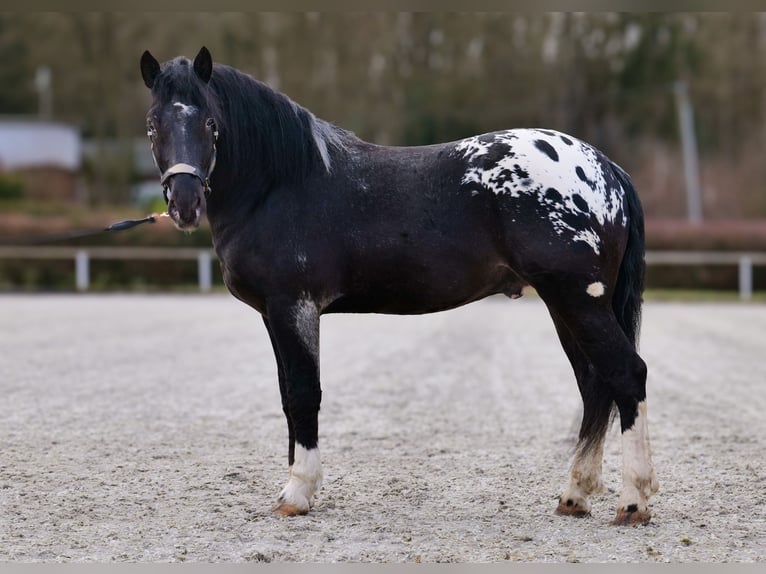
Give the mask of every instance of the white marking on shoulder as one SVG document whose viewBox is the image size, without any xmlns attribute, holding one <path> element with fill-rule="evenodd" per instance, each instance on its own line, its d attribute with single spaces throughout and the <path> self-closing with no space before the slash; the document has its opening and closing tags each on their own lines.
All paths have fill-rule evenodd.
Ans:
<svg viewBox="0 0 766 574">
<path fill-rule="evenodd" d="M 303 512 L 307 512 L 313 505 L 313 497 L 321 485 L 323 478 L 320 456 L 318 447 L 308 449 L 296 442 L 294 463 L 291 467 L 289 480 L 279 495 L 279 502 L 294 505 Z"/>
<path fill-rule="evenodd" d="M 590 283 L 586 289 L 587 294 L 595 298 L 601 297 L 605 291 L 605 285 L 601 282 L 594 282 Z"/>
<path fill-rule="evenodd" d="M 196 106 L 190 105 L 185 104 L 181 102 L 174 102 L 174 106 L 178 108 L 180 113 L 185 117 L 189 117 L 195 114 L 198 110 Z"/>
</svg>

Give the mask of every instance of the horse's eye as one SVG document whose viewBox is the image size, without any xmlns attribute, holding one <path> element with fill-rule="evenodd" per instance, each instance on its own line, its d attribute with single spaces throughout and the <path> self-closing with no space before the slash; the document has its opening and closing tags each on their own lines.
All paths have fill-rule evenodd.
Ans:
<svg viewBox="0 0 766 574">
<path fill-rule="evenodd" d="M 147 131 L 147 135 L 150 139 L 154 139 L 154 138 L 157 134 L 157 132 L 155 128 L 151 122 L 147 122 L 147 127 L 146 125 Z"/>
</svg>

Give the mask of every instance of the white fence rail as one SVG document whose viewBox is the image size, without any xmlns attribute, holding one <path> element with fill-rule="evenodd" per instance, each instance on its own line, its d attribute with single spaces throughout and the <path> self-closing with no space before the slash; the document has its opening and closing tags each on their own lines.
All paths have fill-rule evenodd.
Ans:
<svg viewBox="0 0 766 574">
<path fill-rule="evenodd" d="M 81 291 L 87 291 L 90 286 L 90 263 L 91 259 L 113 260 L 196 260 L 198 268 L 198 282 L 201 292 L 211 291 L 213 274 L 212 262 L 214 255 L 213 249 L 186 248 L 124 247 L 33 247 L 22 246 L 16 247 L 0 246 L 0 259 L 73 260 L 75 265 L 75 276 L 76 288 Z"/>
<path fill-rule="evenodd" d="M 709 251 L 648 251 L 645 258 L 647 265 L 682 265 L 686 266 L 709 265 L 737 265 L 739 272 L 739 295 L 741 300 L 748 300 L 752 298 L 753 288 L 753 265 L 766 265 L 766 252 L 731 252 Z"/>
<path fill-rule="evenodd" d="M 189 248 L 121 247 L 66 247 L 0 246 L 0 259 L 70 260 L 74 262 L 75 268 L 76 288 L 82 292 L 90 288 L 90 263 L 91 259 L 112 260 L 196 260 L 198 268 L 198 283 L 201 292 L 211 291 L 213 274 L 212 262 L 215 255 L 213 249 Z M 766 252 L 673 251 L 647 251 L 646 256 L 647 265 L 681 265 L 685 266 L 708 265 L 728 265 L 737 266 L 739 270 L 739 290 L 740 300 L 750 300 L 753 292 L 753 266 L 758 265 L 766 265 Z"/>
</svg>

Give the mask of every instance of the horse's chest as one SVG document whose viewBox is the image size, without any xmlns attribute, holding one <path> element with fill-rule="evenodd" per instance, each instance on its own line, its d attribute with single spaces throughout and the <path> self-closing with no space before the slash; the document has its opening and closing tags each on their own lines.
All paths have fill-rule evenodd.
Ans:
<svg viewBox="0 0 766 574">
<path fill-rule="evenodd" d="M 266 286 L 266 278 L 260 276 L 255 267 L 245 259 L 228 252 L 219 252 L 223 282 L 234 297 L 246 303 L 263 314 L 266 309 L 266 292 L 261 286 Z"/>
</svg>

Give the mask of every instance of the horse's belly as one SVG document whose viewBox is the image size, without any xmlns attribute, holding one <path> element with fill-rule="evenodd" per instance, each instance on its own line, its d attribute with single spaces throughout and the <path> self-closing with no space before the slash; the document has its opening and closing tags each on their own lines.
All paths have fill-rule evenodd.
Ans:
<svg viewBox="0 0 766 574">
<path fill-rule="evenodd" d="M 497 293 L 503 293 L 512 297 L 519 296 L 523 287 L 526 283 L 506 266 L 499 265 L 481 272 L 468 272 L 462 273 L 452 270 L 446 273 L 395 274 L 359 285 L 353 290 L 344 294 L 334 301 L 324 310 L 328 313 L 338 312 L 359 313 L 410 314 L 423 314 L 455 308 Z"/>
</svg>

